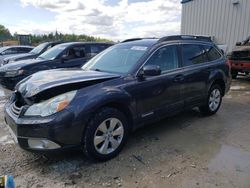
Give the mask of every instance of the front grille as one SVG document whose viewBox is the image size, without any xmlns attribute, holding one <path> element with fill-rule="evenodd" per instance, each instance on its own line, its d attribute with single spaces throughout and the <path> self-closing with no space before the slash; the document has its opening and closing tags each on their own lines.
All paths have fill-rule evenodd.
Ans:
<svg viewBox="0 0 250 188">
<path fill-rule="evenodd" d="M 21 112 L 22 108 L 23 107 L 18 107 L 17 108 L 16 103 L 15 101 L 12 105 L 11 109 L 14 115 L 15 114 L 17 116 L 19 116 Z"/>
<path fill-rule="evenodd" d="M 11 108 L 12 113 L 17 116 L 19 116 L 22 110 L 23 106 L 27 105 L 26 104 L 26 103 L 24 99 L 19 92 L 15 92 L 14 96 L 13 97 L 13 102 Z"/>
<path fill-rule="evenodd" d="M 246 58 L 250 57 L 250 51 L 235 51 L 237 52 L 233 52 L 233 57 L 236 58 Z"/>
</svg>

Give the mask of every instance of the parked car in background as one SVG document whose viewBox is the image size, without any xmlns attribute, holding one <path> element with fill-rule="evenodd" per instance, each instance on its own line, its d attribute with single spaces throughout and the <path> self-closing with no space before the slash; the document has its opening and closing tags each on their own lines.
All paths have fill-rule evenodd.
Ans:
<svg viewBox="0 0 250 188">
<path fill-rule="evenodd" d="M 58 44 L 64 43 L 61 41 L 54 41 L 52 42 L 46 42 L 39 45 L 29 52 L 27 53 L 16 55 L 15 55 L 8 57 L 4 58 L 3 63 L 3 65 L 10 63 L 11 63 L 22 60 L 29 59 L 34 59 L 43 53 L 47 50 Z"/>
<path fill-rule="evenodd" d="M 33 151 L 45 152 L 74 147 L 81 147 L 88 157 L 99 160 L 107 160 L 115 156 L 120 152 L 126 141 L 130 132 L 144 125 L 177 113 L 185 109 L 199 107 L 200 111 L 207 115 L 213 115 L 219 110 L 223 97 L 229 89 L 231 81 L 230 68 L 223 54 L 211 41 L 204 37 L 190 36 L 170 36 L 159 39 L 131 39 L 110 47 L 92 59 L 81 68 L 72 70 L 67 69 L 44 71 L 34 74 L 18 83 L 15 92 L 5 106 L 5 118 L 20 146 L 25 149 Z"/>
<path fill-rule="evenodd" d="M 10 89 L 14 89 L 14 87 L 18 82 L 27 77 L 38 71 L 45 70 L 61 68 L 67 68 L 80 67 L 84 64 L 90 59 L 97 54 L 108 47 L 112 45 L 112 43 L 108 43 L 76 42 L 70 42 L 66 43 L 63 43 L 55 46 L 46 51 L 35 59 L 22 60 L 9 64 L 0 67 L 0 82 L 3 87 Z"/>
<path fill-rule="evenodd" d="M 232 50 L 232 52 L 228 54 L 228 58 L 231 65 L 232 78 L 236 79 L 235 78 L 237 77 L 238 73 L 245 73 L 247 76 L 250 72 L 250 35 L 245 41 L 236 43 L 236 48 Z"/>
<path fill-rule="evenodd" d="M 34 47 L 30 46 L 8 46 L 4 47 L 1 47 L 0 50 L 0 67 L 3 63 L 3 60 L 7 57 L 17 54 L 21 54 L 30 52 Z"/>
</svg>

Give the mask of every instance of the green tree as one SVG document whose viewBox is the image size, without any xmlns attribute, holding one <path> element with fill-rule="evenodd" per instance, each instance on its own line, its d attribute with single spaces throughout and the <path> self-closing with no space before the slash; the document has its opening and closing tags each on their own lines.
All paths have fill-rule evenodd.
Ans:
<svg viewBox="0 0 250 188">
<path fill-rule="evenodd" d="M 4 27 L 6 26 L 0 25 L 0 39 L 1 41 L 9 39 L 12 37 L 11 34 L 7 28 Z"/>
</svg>

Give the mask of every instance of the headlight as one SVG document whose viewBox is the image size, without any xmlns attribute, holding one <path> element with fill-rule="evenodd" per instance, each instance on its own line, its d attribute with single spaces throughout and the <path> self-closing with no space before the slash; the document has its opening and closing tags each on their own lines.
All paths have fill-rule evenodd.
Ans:
<svg viewBox="0 0 250 188">
<path fill-rule="evenodd" d="M 25 71 L 22 69 L 18 70 L 10 70 L 5 72 L 5 77 L 13 77 L 24 74 Z"/>
<path fill-rule="evenodd" d="M 41 116 L 43 117 L 51 115 L 64 109 L 71 101 L 74 97 L 76 93 L 76 91 L 71 91 L 54 97 L 52 98 L 39 103 L 34 104 L 28 108 L 24 115 L 27 116 Z"/>
</svg>

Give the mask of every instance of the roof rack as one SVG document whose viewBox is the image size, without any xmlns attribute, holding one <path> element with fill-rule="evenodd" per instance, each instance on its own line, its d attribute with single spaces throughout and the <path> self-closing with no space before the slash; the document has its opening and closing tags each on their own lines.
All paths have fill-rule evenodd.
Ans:
<svg viewBox="0 0 250 188">
<path fill-rule="evenodd" d="M 167 41 L 178 40 L 196 40 L 208 42 L 212 42 L 212 41 L 211 37 L 205 36 L 188 35 L 187 35 L 172 35 L 174 36 L 169 36 L 163 37 L 158 40 L 158 43 Z"/>
<path fill-rule="evenodd" d="M 135 38 L 127 39 L 121 42 L 122 43 L 134 41 L 138 40 L 149 39 L 157 39 L 154 37 L 149 38 L 151 37 L 147 38 Z"/>
</svg>

